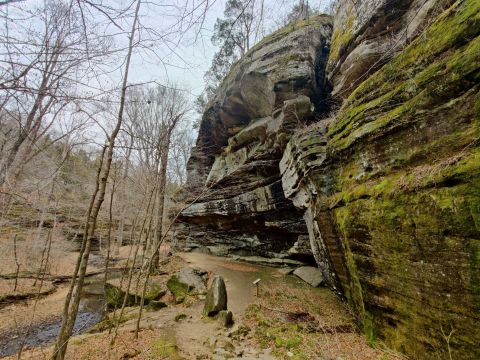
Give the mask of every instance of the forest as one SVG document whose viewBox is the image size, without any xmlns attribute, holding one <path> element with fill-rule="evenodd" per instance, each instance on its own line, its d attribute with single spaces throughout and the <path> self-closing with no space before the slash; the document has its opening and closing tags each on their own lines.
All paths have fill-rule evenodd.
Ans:
<svg viewBox="0 0 480 360">
<path fill-rule="evenodd" d="M 480 4 L 474 0 L 148 0 L 0 0 L 0 227 L 0 358 L 11 359 L 439 359 L 476 359 L 480 354 L 480 216 L 480 94 Z"/>
</svg>

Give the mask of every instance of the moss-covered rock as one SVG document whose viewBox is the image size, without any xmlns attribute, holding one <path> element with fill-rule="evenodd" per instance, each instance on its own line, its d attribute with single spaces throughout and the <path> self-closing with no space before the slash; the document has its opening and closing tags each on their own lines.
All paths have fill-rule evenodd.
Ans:
<svg viewBox="0 0 480 360">
<path fill-rule="evenodd" d="M 178 303 L 182 303 L 185 299 L 185 298 L 193 288 L 192 288 L 188 285 L 179 281 L 176 275 L 173 275 L 167 282 L 167 287 L 170 291 L 174 297 L 176 302 Z"/>
<path fill-rule="evenodd" d="M 457 1 L 437 17 L 425 31 L 398 54 L 360 84 L 346 100 L 336 117 L 325 126 L 329 131 L 317 130 L 299 132 L 290 142 L 281 164 L 285 191 L 298 207 L 305 208 L 312 244 L 317 247 L 318 260 L 331 287 L 343 294 L 355 310 L 365 332 L 373 343 L 378 339 L 395 349 L 419 359 L 442 358 L 469 359 L 480 358 L 480 329 L 479 264 L 480 230 L 479 222 L 480 188 L 480 3 L 474 0 Z"/>
<path fill-rule="evenodd" d="M 107 310 L 120 309 L 122 306 L 126 296 L 125 305 L 126 307 L 139 305 L 141 301 L 141 295 L 139 294 L 127 293 L 116 286 L 107 282 L 104 293 L 105 302 Z M 164 303 L 159 300 L 165 295 L 166 291 L 162 287 L 156 284 L 152 284 L 148 286 L 147 291 L 144 298 L 144 305 L 151 309 L 165 307 L 160 305 Z"/>
<path fill-rule="evenodd" d="M 124 301 L 126 294 L 126 306 L 133 306 L 137 304 L 139 299 L 135 295 L 127 294 L 122 290 L 118 287 L 111 284 L 107 283 L 105 289 L 105 302 L 107 309 L 112 310 L 121 308 Z"/>
</svg>

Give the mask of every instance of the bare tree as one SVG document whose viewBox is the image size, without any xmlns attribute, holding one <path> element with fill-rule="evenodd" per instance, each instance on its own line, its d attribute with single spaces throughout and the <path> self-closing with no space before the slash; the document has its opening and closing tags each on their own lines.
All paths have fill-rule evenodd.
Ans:
<svg viewBox="0 0 480 360">
<path fill-rule="evenodd" d="M 106 188 L 111 166 L 116 138 L 122 126 L 127 88 L 131 59 L 136 39 L 137 26 L 141 0 L 137 0 L 135 12 L 129 37 L 129 43 L 122 83 L 118 115 L 116 124 L 108 139 L 108 145 L 106 152 L 105 163 L 101 162 L 97 178 L 97 183 L 95 191 L 92 196 L 90 210 L 87 215 L 82 246 L 75 271 L 66 300 L 64 305 L 62 326 L 56 342 L 52 359 L 59 360 L 63 360 L 66 352 L 68 341 L 71 335 L 78 311 L 81 292 L 83 285 L 91 247 L 91 239 L 95 233 L 97 220 L 99 212 L 104 200 Z"/>
<path fill-rule="evenodd" d="M 186 166 L 193 146 L 196 140 L 192 131 L 192 124 L 185 121 L 178 126 L 174 132 L 170 147 L 169 172 L 168 176 L 171 183 L 174 183 L 178 186 L 183 186 L 186 181 Z"/>
<path fill-rule="evenodd" d="M 134 141 L 139 155 L 140 163 L 147 171 L 147 175 L 150 179 L 154 179 L 155 185 L 158 181 L 158 197 L 156 203 L 157 214 L 156 218 L 155 239 L 151 242 L 150 247 L 155 249 L 162 236 L 162 230 L 164 218 L 165 200 L 167 184 L 167 173 L 169 161 L 169 155 L 175 130 L 187 113 L 190 106 L 184 92 L 173 86 L 158 86 L 153 88 L 137 89 L 131 96 L 131 110 L 126 112 L 130 115 L 130 126 L 134 135 Z M 154 256 L 153 268 L 158 268 L 159 258 L 158 253 Z"/>
<path fill-rule="evenodd" d="M 2 11 L 1 15 L 5 22 L 0 42 L 2 53 L 0 60 L 0 86 L 2 92 L 0 96 L 0 124 L 8 122 L 8 126 L 0 126 L 3 133 L 1 146 L 2 154 L 0 161 L 0 187 L 10 178 L 13 182 L 23 166 L 41 151 L 41 147 L 62 139 L 67 135 L 62 134 L 46 143 L 41 141 L 53 129 L 60 130 L 55 125 L 67 112 L 74 113 L 73 109 L 79 106 L 79 98 L 76 90 L 85 79 L 80 74 L 100 58 L 104 58 L 108 53 L 109 44 L 106 38 L 90 36 L 84 30 L 85 20 L 81 18 L 79 11 L 68 3 L 50 0 L 29 11 Z M 29 17 L 32 23 L 27 27 L 21 26 L 19 21 L 14 21 L 23 17 Z M 13 167 L 17 167 L 16 171 L 11 171 Z"/>
</svg>

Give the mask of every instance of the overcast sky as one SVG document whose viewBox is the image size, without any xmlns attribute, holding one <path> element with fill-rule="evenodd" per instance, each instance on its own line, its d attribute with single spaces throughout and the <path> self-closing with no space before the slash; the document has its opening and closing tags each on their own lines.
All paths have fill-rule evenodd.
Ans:
<svg viewBox="0 0 480 360">
<path fill-rule="evenodd" d="M 136 54 L 133 60 L 131 78 L 131 82 L 141 82 L 154 81 L 175 83 L 195 95 L 199 95 L 204 87 L 203 75 L 209 68 L 213 56 L 217 48 L 211 42 L 215 22 L 218 17 L 222 17 L 226 0 L 211 0 L 212 4 L 207 11 L 204 23 L 201 31 L 194 27 L 185 35 L 181 44 L 173 53 L 166 51 L 166 56 L 162 55 L 162 61 L 147 54 Z M 265 30 L 266 34 L 278 28 L 284 16 L 299 0 L 265 0 Z M 160 26 L 169 20 L 163 18 L 157 9 L 149 7 L 144 9 L 145 18 L 149 26 Z M 325 9 L 332 0 L 310 0 L 309 4 L 314 8 Z"/>
</svg>

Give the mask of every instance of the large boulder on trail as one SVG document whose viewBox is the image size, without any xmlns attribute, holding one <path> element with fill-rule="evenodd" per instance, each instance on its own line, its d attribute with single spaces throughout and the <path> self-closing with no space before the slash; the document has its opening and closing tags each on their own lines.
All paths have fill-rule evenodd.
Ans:
<svg viewBox="0 0 480 360">
<path fill-rule="evenodd" d="M 202 295 L 206 294 L 206 288 L 205 283 L 207 276 L 206 272 L 198 269 L 190 268 L 185 268 L 180 271 L 171 277 L 167 282 L 167 287 L 171 292 L 174 296 L 177 303 L 183 302 L 187 294 L 194 293 Z"/>
<path fill-rule="evenodd" d="M 204 314 L 208 316 L 214 316 L 218 314 L 221 310 L 227 310 L 227 293 L 225 284 L 224 279 L 220 276 L 216 275 L 214 278 L 211 286 L 207 293 L 204 309 Z"/>
</svg>

